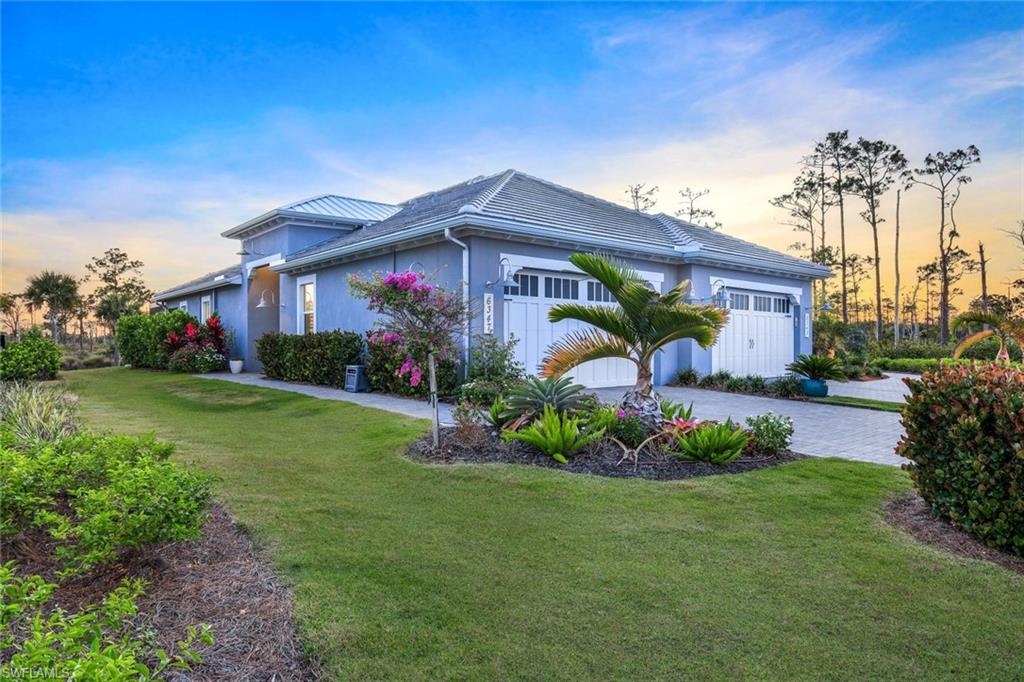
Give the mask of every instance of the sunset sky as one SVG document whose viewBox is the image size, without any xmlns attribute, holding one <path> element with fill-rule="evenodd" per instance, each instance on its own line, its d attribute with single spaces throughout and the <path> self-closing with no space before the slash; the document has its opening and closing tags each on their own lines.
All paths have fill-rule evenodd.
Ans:
<svg viewBox="0 0 1024 682">
<path fill-rule="evenodd" d="M 148 284 L 157 290 L 236 261 L 237 244 L 219 237 L 219 232 L 283 203 L 326 192 L 388 202 L 510 167 L 625 204 L 627 183 L 644 182 L 661 187 L 656 211 L 679 209 L 677 190 L 687 186 L 712 189 L 702 205 L 716 210 L 726 232 L 783 250 L 797 238 L 768 199 L 788 190 L 801 158 L 829 130 L 849 128 L 851 135 L 885 139 L 900 146 L 916 167 L 928 152 L 977 145 L 983 157 L 958 207 L 963 247 L 973 251 L 983 239 L 991 255 L 990 280 L 997 291 L 1021 272 L 1024 254 L 1001 232 L 1023 217 L 1024 4 L 626 5 L 68 4 L 2 4 L 2 290 L 21 291 L 27 276 L 46 268 L 82 275 L 88 258 L 116 246 L 145 261 Z M 902 268 L 906 274 L 936 255 L 938 201 L 925 188 L 914 188 L 905 200 Z M 847 213 L 850 250 L 868 254 L 871 236 L 854 199 Z M 884 197 L 883 283 L 891 281 L 893 196 Z M 971 275 L 962 284 L 973 295 L 980 286 Z"/>
</svg>

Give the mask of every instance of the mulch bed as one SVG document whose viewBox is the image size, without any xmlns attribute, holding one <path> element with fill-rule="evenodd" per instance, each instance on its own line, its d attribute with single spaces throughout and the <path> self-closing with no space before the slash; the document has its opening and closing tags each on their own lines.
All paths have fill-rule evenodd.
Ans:
<svg viewBox="0 0 1024 682">
<path fill-rule="evenodd" d="M 958 555 L 973 559 L 988 561 L 1020 573 L 1024 574 L 1024 558 L 1019 558 L 987 546 L 981 541 L 943 519 L 934 517 L 927 504 L 919 495 L 899 495 L 888 502 L 884 511 L 885 519 L 894 526 L 909 533 L 920 541 L 936 546 Z"/>
<path fill-rule="evenodd" d="M 168 670 L 164 677 L 174 681 L 253 680 L 306 680 L 319 678 L 315 664 L 304 656 L 296 634 L 290 591 L 277 580 L 264 558 L 221 506 L 212 506 L 202 537 L 195 541 L 162 544 L 143 553 L 126 555 L 114 562 L 62 582 L 50 604 L 71 611 L 99 602 L 126 578 L 143 578 L 147 583 L 144 595 L 136 602 L 147 626 L 155 631 L 157 646 L 170 653 L 177 650 L 175 642 L 181 639 L 190 625 L 210 624 L 215 644 L 196 648 L 204 660 L 191 671 Z M 22 534 L 12 539 L 3 558 L 16 560 L 19 575 L 39 574 L 51 582 L 60 582 L 55 573 L 59 567 L 52 560 L 53 541 L 44 533 Z"/>
<path fill-rule="evenodd" d="M 563 465 L 520 441 L 505 442 L 493 431 L 484 428 L 477 434 L 456 436 L 457 429 L 450 427 L 441 429 L 439 448 L 435 449 L 429 434 L 413 443 L 407 451 L 408 457 L 417 461 L 440 464 L 481 463 L 510 463 L 553 468 L 574 473 L 612 477 L 674 480 L 713 475 L 741 473 L 778 465 L 806 457 L 788 451 L 774 456 L 746 455 L 731 463 L 723 465 L 685 461 L 659 451 L 654 447 L 645 448 L 641 454 L 639 463 L 620 462 L 623 452 L 616 444 L 603 440 L 581 449 L 569 457 L 569 464 Z"/>
</svg>

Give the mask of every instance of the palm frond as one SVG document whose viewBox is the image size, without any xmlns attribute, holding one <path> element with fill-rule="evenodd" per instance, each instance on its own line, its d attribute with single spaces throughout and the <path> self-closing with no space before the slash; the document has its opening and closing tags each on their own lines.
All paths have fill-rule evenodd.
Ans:
<svg viewBox="0 0 1024 682">
<path fill-rule="evenodd" d="M 727 312 L 712 306 L 698 306 L 679 304 L 674 306 L 657 306 L 650 312 L 651 340 L 657 348 L 679 339 L 692 338 L 703 348 L 708 348 L 714 344 L 721 328 L 723 328 L 727 320 Z"/>
<path fill-rule="evenodd" d="M 967 350 L 972 346 L 984 339 L 997 334 L 994 329 L 986 329 L 972 334 L 960 341 L 954 349 L 952 355 L 952 359 L 957 359 Z"/>
<path fill-rule="evenodd" d="M 623 340 L 595 330 L 584 330 L 571 333 L 549 346 L 547 354 L 543 360 L 541 369 L 544 376 L 560 376 L 579 365 L 592 360 L 615 357 L 629 359 L 635 362 L 628 344 Z"/>
<path fill-rule="evenodd" d="M 952 325 L 953 329 L 961 329 L 972 324 L 986 324 L 995 327 L 1001 327 L 1005 321 L 1004 318 L 993 313 L 980 311 L 967 311 L 957 316 L 954 320 Z"/>
<path fill-rule="evenodd" d="M 636 282 L 643 283 L 643 280 L 636 271 L 621 261 L 606 257 L 593 253 L 574 253 L 568 257 L 572 264 L 601 283 L 618 299 L 623 286 L 630 282 Z"/>
<path fill-rule="evenodd" d="M 682 280 L 666 293 L 661 298 L 662 303 L 669 305 L 675 305 L 679 303 L 685 302 L 685 298 L 691 287 L 689 280 Z"/>
<path fill-rule="evenodd" d="M 579 304 L 557 304 L 550 309 L 548 315 L 550 321 L 556 323 L 567 319 L 580 321 L 602 330 L 610 335 L 618 337 L 630 344 L 636 344 L 636 335 L 634 330 L 620 308 L 615 308 L 607 306 L 591 306 Z"/>
</svg>

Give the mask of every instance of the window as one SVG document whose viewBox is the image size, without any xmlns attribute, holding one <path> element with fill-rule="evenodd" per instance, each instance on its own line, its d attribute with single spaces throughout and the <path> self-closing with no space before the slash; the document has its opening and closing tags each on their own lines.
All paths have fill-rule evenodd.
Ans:
<svg viewBox="0 0 1024 682">
<path fill-rule="evenodd" d="M 539 296 L 539 278 L 537 275 L 517 274 L 512 277 L 517 284 L 515 287 L 505 287 L 504 295 L 509 296 L 526 296 L 535 297 Z"/>
<path fill-rule="evenodd" d="M 771 297 L 755 295 L 753 298 L 753 308 L 755 312 L 771 312 Z"/>
<path fill-rule="evenodd" d="M 729 308 L 735 310 L 749 310 L 749 294 L 729 293 Z"/>
<path fill-rule="evenodd" d="M 589 281 L 591 282 L 587 282 L 587 300 L 594 302 L 615 302 L 615 298 L 605 286 L 598 282 Z"/>
<path fill-rule="evenodd" d="M 299 333 L 306 334 L 316 333 L 316 275 L 297 278 L 298 296 L 297 310 L 298 314 L 297 326 Z"/>
<path fill-rule="evenodd" d="M 183 300 L 178 303 L 178 309 L 187 311 L 188 310 L 187 301 Z"/>
<path fill-rule="evenodd" d="M 574 279 L 555 277 L 545 277 L 545 298 L 570 299 L 575 300 L 579 298 L 579 281 Z"/>
<path fill-rule="evenodd" d="M 201 321 L 204 322 L 209 319 L 212 314 L 212 301 L 210 295 L 206 295 L 201 298 Z"/>
<path fill-rule="evenodd" d="M 788 315 L 790 312 L 790 302 L 788 298 L 774 298 L 774 312 Z"/>
</svg>

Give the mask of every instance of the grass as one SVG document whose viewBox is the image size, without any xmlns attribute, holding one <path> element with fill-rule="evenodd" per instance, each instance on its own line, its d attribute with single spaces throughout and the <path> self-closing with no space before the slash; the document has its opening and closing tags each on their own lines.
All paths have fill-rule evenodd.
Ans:
<svg viewBox="0 0 1024 682">
<path fill-rule="evenodd" d="M 747 474 L 671 482 L 616 480 L 506 465 L 426 466 L 402 458 L 402 447 L 426 429 L 424 421 L 284 392 L 153 372 L 103 368 L 66 374 L 90 425 L 121 431 L 152 431 L 179 444 L 178 459 L 220 474 L 219 495 L 243 524 L 272 549 L 276 568 L 294 587 L 300 632 L 335 679 L 682 679 L 1020 679 L 1024 674 L 1024 582 L 1022 577 L 991 564 L 961 559 L 917 542 L 883 523 L 880 510 L 888 496 L 909 489 L 906 474 L 895 468 L 830 459 L 807 460 Z"/>
<path fill-rule="evenodd" d="M 863 408 L 890 412 L 901 413 L 905 404 L 901 402 L 884 401 L 875 399 L 846 396 L 829 396 L 821 398 L 810 398 L 812 402 L 828 404 Z"/>
</svg>

